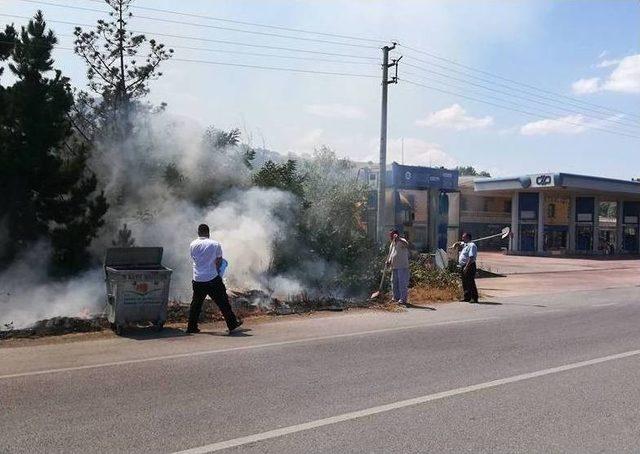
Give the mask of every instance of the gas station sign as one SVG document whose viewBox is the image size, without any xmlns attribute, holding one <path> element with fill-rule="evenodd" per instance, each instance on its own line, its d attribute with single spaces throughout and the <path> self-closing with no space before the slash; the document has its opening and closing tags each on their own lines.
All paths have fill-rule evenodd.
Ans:
<svg viewBox="0 0 640 454">
<path fill-rule="evenodd" d="M 456 190 L 458 187 L 458 171 L 439 168 L 435 168 L 412 166 L 408 166 L 392 163 L 392 184 L 395 188 L 402 189 L 427 189 L 431 188 L 449 190 Z"/>
<path fill-rule="evenodd" d="M 531 176 L 531 187 L 551 187 L 555 186 L 555 179 L 553 174 L 540 174 Z"/>
</svg>

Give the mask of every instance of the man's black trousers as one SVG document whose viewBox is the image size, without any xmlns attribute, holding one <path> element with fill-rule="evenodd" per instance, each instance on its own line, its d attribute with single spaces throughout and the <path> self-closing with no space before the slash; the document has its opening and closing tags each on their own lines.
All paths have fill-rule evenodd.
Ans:
<svg viewBox="0 0 640 454">
<path fill-rule="evenodd" d="M 215 302 L 222 313 L 229 329 L 233 329 L 237 327 L 238 321 L 230 306 L 225 286 L 221 278 L 218 276 L 212 280 L 205 282 L 200 282 L 192 281 L 193 289 L 193 296 L 191 304 L 188 325 L 188 329 L 193 329 L 197 328 L 199 318 L 204 300 L 207 295 Z"/>
<path fill-rule="evenodd" d="M 461 271 L 461 276 L 464 295 L 464 301 L 470 301 L 477 302 L 479 297 L 478 292 L 475 281 L 476 271 L 476 263 L 474 262 L 467 267 L 463 267 Z"/>
</svg>

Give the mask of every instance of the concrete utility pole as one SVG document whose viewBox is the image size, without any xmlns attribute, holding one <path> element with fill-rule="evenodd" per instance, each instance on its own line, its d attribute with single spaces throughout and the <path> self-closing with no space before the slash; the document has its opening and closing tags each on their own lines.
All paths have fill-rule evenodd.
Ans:
<svg viewBox="0 0 640 454">
<path fill-rule="evenodd" d="M 383 53 L 382 74 L 381 122 L 380 145 L 380 165 L 378 183 L 377 210 L 376 222 L 377 234 L 377 240 L 381 245 L 384 241 L 385 229 L 385 224 L 384 215 L 385 211 L 386 173 L 387 126 L 387 116 L 388 84 L 397 83 L 397 66 L 400 59 L 396 59 L 389 63 L 389 52 L 397 47 L 395 42 L 390 46 L 384 46 L 382 49 Z M 395 67 L 396 71 L 395 75 L 390 81 L 388 77 L 388 72 L 390 67 Z"/>
</svg>

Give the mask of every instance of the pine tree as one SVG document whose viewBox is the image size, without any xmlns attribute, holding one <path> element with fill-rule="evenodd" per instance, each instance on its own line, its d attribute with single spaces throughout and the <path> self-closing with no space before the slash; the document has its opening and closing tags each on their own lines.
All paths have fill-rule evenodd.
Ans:
<svg viewBox="0 0 640 454">
<path fill-rule="evenodd" d="M 131 247 L 135 246 L 135 238 L 132 237 L 132 231 L 126 227 L 128 225 L 124 223 L 121 229 L 117 231 L 118 237 L 112 241 L 112 245 L 116 247 Z"/>
<path fill-rule="evenodd" d="M 109 20 L 99 19 L 95 30 L 84 31 L 81 27 L 76 27 L 74 34 L 76 38 L 74 48 L 77 55 L 84 59 L 87 65 L 87 76 L 90 88 L 98 98 L 97 100 L 87 93 L 82 93 L 79 98 L 83 104 L 76 110 L 80 117 L 100 123 L 102 127 L 115 128 L 117 133 L 126 138 L 131 131 L 131 116 L 136 108 L 151 110 L 149 106 L 141 104 L 141 100 L 149 91 L 149 82 L 163 75 L 158 68 L 162 62 L 169 59 L 173 53 L 173 49 L 167 49 L 164 44 L 128 30 L 128 22 L 133 15 L 130 11 L 132 0 L 105 0 L 106 5 L 111 8 Z M 163 103 L 159 109 L 165 108 Z"/>
<path fill-rule="evenodd" d="M 0 215 L 8 229 L 9 243 L 3 252 L 2 264 L 6 264 L 30 244 L 42 238 L 49 240 L 53 248 L 52 265 L 57 272 L 71 272 L 79 269 L 88 262 L 87 248 L 103 223 L 102 219 L 107 209 L 106 199 L 97 190 L 97 178 L 87 168 L 86 163 L 89 151 L 86 144 L 77 141 L 72 131 L 69 115 L 74 101 L 68 78 L 55 69 L 51 54 L 57 40 L 52 31 L 47 29 L 43 14 L 39 12 L 19 34 L 11 24 L 0 35 L 1 48 L 0 59 L 9 61 L 8 66 L 16 81 L 13 85 L 1 88 L 0 129 Z"/>
</svg>

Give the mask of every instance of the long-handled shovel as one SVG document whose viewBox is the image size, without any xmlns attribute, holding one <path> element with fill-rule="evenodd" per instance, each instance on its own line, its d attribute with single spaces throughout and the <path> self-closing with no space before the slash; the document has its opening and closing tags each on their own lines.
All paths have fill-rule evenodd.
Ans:
<svg viewBox="0 0 640 454">
<path fill-rule="evenodd" d="M 474 240 L 474 242 L 478 242 L 493 238 L 500 237 L 505 240 L 509 235 L 511 231 L 510 227 L 506 226 L 508 227 L 503 228 L 501 232 L 497 234 L 492 235 L 480 238 Z M 450 246 L 449 247 L 450 249 L 456 247 L 461 242 L 457 242 Z"/>
<path fill-rule="evenodd" d="M 390 250 L 384 265 L 383 271 L 378 290 L 371 295 L 370 299 L 375 299 L 381 294 L 384 281 L 388 266 L 388 263 L 390 259 L 391 255 L 391 247 Z"/>
</svg>

